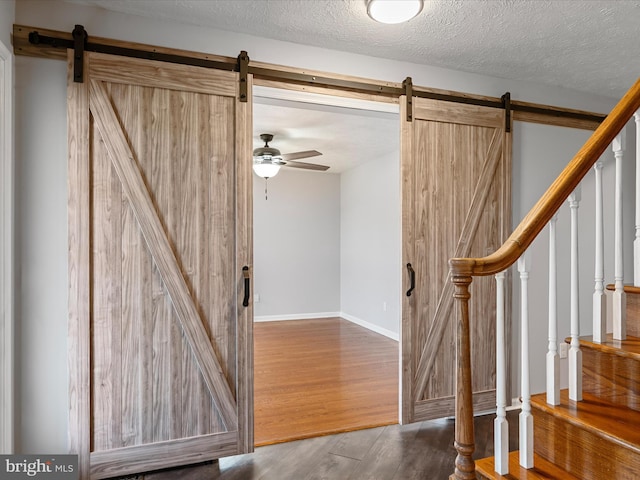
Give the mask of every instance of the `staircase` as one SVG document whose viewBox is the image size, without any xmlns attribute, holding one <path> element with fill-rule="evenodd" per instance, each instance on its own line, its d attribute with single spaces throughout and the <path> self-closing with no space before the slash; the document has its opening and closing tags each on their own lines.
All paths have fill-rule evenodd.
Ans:
<svg viewBox="0 0 640 480">
<path fill-rule="evenodd" d="M 481 479 L 540 479 L 629 480 L 640 478 L 640 338 L 628 336 L 626 340 L 617 341 L 609 334 L 603 343 L 594 343 L 592 337 L 580 337 L 580 344 L 583 355 L 583 401 L 569 401 L 567 389 L 561 391 L 559 405 L 549 405 L 545 394 L 531 396 L 531 404 L 534 421 L 534 467 L 530 469 L 521 468 L 519 464 L 519 452 L 510 452 L 508 475 L 501 475 L 495 472 L 495 463 L 493 457 L 476 461 L 476 470 Z M 636 302 L 640 302 L 640 288 L 627 288 L 627 320 L 630 325 L 640 321 L 639 312 L 635 308 Z"/>
<path fill-rule="evenodd" d="M 628 480 L 640 478 L 640 78 L 621 100 L 500 248 L 484 258 L 454 258 L 450 260 L 450 275 L 454 288 L 457 335 L 455 469 L 449 480 L 502 479 L 543 479 Z M 472 399 L 470 342 L 471 285 L 474 277 L 494 275 L 496 279 L 496 407 L 494 457 L 474 461 L 473 403 Z M 546 356 L 546 393 L 530 395 L 530 373 L 529 330 L 544 328 L 539 313 L 531 317 L 538 323 L 529 322 L 528 278 L 531 267 L 530 245 L 547 225 L 549 233 L 549 285 L 548 328 L 549 350 Z M 506 422 L 507 349 L 510 342 L 505 337 L 505 274 L 516 262 L 520 280 L 520 396 L 522 405 L 519 421 L 519 451 L 509 452 L 508 426 Z M 581 180 L 595 166 L 595 290 L 593 294 L 593 336 L 580 336 L 578 211 L 581 200 Z M 558 350 L 556 229 L 557 211 L 567 200 L 569 204 L 571 216 L 569 294 L 566 299 L 570 308 L 570 337 L 565 340 L 568 345 L 568 390 L 560 390 L 560 363 Z M 636 220 L 633 269 L 635 287 L 624 287 L 623 246 L 630 241 L 623 239 L 622 190 L 626 123 L 635 116 L 636 126 Z M 606 191 L 613 191 L 615 202 L 612 233 L 614 250 L 614 283 L 605 295 L 604 278 L 604 246 L 602 154 L 611 145 L 615 158 L 615 185 Z M 611 333 L 607 334 L 607 303 L 609 307 Z"/>
</svg>

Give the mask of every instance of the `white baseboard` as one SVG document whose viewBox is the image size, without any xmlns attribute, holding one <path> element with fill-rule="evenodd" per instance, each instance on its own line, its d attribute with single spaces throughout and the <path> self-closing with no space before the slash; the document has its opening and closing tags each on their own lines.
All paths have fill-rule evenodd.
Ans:
<svg viewBox="0 0 640 480">
<path fill-rule="evenodd" d="M 314 313 L 294 314 L 272 315 L 254 316 L 254 322 L 264 322 L 283 321 L 298 320 L 313 319 L 332 318 L 339 317 L 396 341 L 399 341 L 399 334 L 386 329 L 343 312 L 318 312 Z"/>
<path fill-rule="evenodd" d="M 340 317 L 342 313 L 338 312 L 321 312 L 317 313 L 293 314 L 278 315 L 274 315 L 254 316 L 254 322 L 261 322 L 282 321 L 295 320 L 312 319 L 329 318 Z"/>
<path fill-rule="evenodd" d="M 384 328 L 361 319 L 346 313 L 342 312 L 338 315 L 342 318 L 365 328 L 372 331 L 399 342 L 399 334 Z"/>
</svg>

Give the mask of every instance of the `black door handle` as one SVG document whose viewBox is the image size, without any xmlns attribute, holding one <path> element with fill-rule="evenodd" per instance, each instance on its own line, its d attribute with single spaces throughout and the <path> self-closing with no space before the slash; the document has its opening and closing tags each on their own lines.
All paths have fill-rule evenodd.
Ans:
<svg viewBox="0 0 640 480">
<path fill-rule="evenodd" d="M 244 282 L 244 297 L 242 305 L 245 307 L 249 307 L 250 289 L 250 279 L 249 268 L 248 266 L 244 266 L 242 270 L 243 270 Z"/>
<path fill-rule="evenodd" d="M 408 297 L 411 296 L 413 289 L 414 291 L 415 285 L 415 272 L 413 268 L 412 267 L 411 263 L 407 263 L 407 269 L 409 273 L 410 279 L 410 287 L 406 294 Z"/>
</svg>

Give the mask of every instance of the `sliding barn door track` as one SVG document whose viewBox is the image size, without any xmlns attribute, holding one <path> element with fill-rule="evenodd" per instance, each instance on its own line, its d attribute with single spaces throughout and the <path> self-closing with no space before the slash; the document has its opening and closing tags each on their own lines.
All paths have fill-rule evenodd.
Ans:
<svg viewBox="0 0 640 480">
<path fill-rule="evenodd" d="M 82 25 L 76 25 L 71 34 L 67 33 L 14 25 L 14 49 L 16 54 L 53 58 L 65 58 L 67 49 L 74 49 L 74 81 L 82 83 L 83 59 L 83 52 L 87 51 L 114 55 L 237 72 L 241 73 L 240 88 L 240 101 L 247 101 L 246 80 L 248 73 L 257 79 L 272 80 L 295 84 L 329 88 L 386 97 L 397 98 L 404 95 L 450 102 L 497 108 L 507 110 L 507 120 L 506 131 L 510 130 L 511 112 L 520 112 L 530 115 L 572 120 L 596 125 L 602 122 L 606 115 L 558 107 L 516 101 L 512 100 L 508 92 L 500 98 L 476 95 L 412 86 L 411 77 L 407 77 L 402 84 L 361 80 L 340 75 L 309 73 L 300 70 L 261 63 L 252 65 L 246 51 L 242 51 L 237 58 L 218 56 L 100 38 L 93 40 L 87 33 Z M 52 54 L 51 49 L 63 51 L 62 55 Z M 411 121 L 411 109 L 408 109 L 408 121 Z M 529 119 L 521 118 L 525 121 L 537 121 Z"/>
</svg>

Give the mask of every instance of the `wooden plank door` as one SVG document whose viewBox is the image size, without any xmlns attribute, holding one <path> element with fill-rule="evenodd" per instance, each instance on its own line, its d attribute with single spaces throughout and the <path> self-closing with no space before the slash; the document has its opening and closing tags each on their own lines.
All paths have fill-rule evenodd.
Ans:
<svg viewBox="0 0 640 480">
<path fill-rule="evenodd" d="M 455 388 L 455 324 L 453 306 L 453 291 L 449 278 L 448 260 L 453 257 L 483 256 L 496 250 L 508 236 L 510 226 L 511 134 L 505 132 L 505 112 L 501 109 L 414 98 L 412 104 L 412 121 L 407 120 L 406 97 L 401 98 L 401 145 L 403 264 L 404 269 L 401 334 L 402 349 L 401 400 L 401 422 L 406 423 L 453 415 Z M 495 280 L 491 277 L 475 278 L 472 287 L 472 362 L 474 401 L 477 409 L 495 408 Z M 415 274 L 415 289 L 407 296 L 411 281 L 409 263 Z"/>
<path fill-rule="evenodd" d="M 80 455 L 80 478 L 106 478 L 176 466 L 253 451 L 252 308 L 242 306 L 245 286 L 243 267 L 252 268 L 251 173 L 251 101 L 239 103 L 238 73 L 91 53 L 85 54 L 84 83 L 73 83 L 72 54 L 69 58 L 68 103 L 69 174 L 70 388 L 70 449 Z"/>
</svg>

